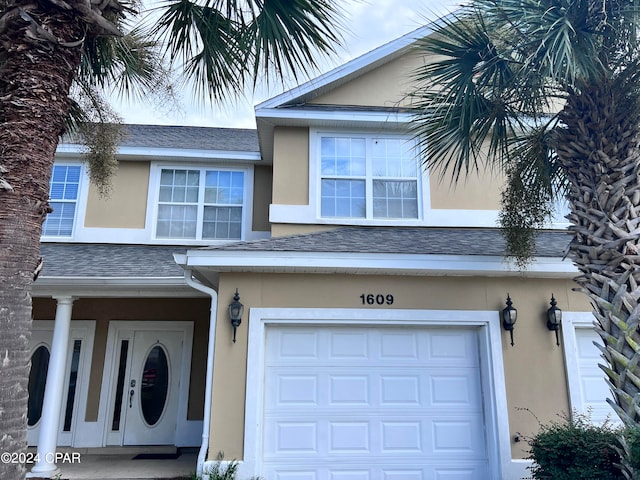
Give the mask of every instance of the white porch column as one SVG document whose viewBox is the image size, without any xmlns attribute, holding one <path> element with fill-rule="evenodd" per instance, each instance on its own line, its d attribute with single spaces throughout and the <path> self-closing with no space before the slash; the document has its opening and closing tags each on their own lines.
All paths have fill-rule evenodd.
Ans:
<svg viewBox="0 0 640 480">
<path fill-rule="evenodd" d="M 56 297 L 57 303 L 52 343 L 47 375 L 37 449 L 38 461 L 31 471 L 31 476 L 51 477 L 59 472 L 56 466 L 54 456 L 57 446 L 57 439 L 62 401 L 64 393 L 66 364 L 68 353 L 68 349 L 72 311 L 74 297 Z"/>
</svg>

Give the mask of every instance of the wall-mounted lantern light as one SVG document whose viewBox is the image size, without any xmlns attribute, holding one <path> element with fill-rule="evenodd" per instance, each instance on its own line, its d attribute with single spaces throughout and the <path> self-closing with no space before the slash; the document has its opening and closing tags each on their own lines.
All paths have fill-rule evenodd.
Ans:
<svg viewBox="0 0 640 480">
<path fill-rule="evenodd" d="M 552 295 L 550 303 L 551 307 L 547 311 L 547 327 L 550 331 L 554 331 L 556 336 L 556 343 L 559 347 L 559 342 L 558 331 L 561 325 L 562 317 L 562 311 L 557 305 L 557 303 L 552 293 Z"/>
<path fill-rule="evenodd" d="M 514 345 L 513 336 L 513 331 L 517 318 L 517 309 L 512 306 L 513 304 L 508 293 L 506 303 L 507 306 L 502 310 L 502 323 L 504 329 L 510 332 L 511 343 L 512 347 Z"/>
<path fill-rule="evenodd" d="M 237 287 L 231 304 L 230 302 L 228 309 L 229 316 L 233 329 L 233 342 L 236 343 L 236 332 L 238 327 L 241 323 L 242 317 L 244 310 L 244 305 L 240 302 L 240 298 Z"/>
</svg>

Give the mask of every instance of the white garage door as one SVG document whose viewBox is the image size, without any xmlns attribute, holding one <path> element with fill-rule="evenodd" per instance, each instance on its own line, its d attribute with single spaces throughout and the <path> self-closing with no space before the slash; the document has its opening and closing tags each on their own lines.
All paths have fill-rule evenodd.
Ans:
<svg viewBox="0 0 640 480">
<path fill-rule="evenodd" d="M 488 464 L 481 388 L 477 331 L 470 329 L 438 328 L 409 328 L 272 327 L 267 329 L 264 422 L 263 477 L 272 480 L 478 480 L 488 478 Z"/>
<path fill-rule="evenodd" d="M 604 378 L 605 374 L 597 365 L 604 362 L 599 349 L 593 344 L 594 340 L 602 345 L 602 341 L 592 327 L 585 328 L 579 327 L 575 329 L 580 383 L 580 392 L 582 403 L 581 411 L 586 412 L 591 409 L 591 420 L 597 423 L 602 423 L 608 418 L 616 423 L 619 419 L 616 414 L 606 401 L 606 398 L 611 398 L 610 390 Z"/>
</svg>

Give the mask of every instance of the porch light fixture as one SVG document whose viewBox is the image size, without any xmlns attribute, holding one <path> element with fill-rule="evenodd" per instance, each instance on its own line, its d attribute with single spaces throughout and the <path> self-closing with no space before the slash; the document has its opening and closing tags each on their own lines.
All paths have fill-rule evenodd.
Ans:
<svg viewBox="0 0 640 480">
<path fill-rule="evenodd" d="M 240 296 L 237 287 L 233 298 L 233 302 L 229 304 L 228 310 L 229 316 L 233 329 L 233 342 L 236 343 L 236 332 L 238 327 L 241 323 L 244 310 L 244 305 L 240 301 Z"/>
<path fill-rule="evenodd" d="M 506 303 L 507 306 L 502 310 L 502 321 L 504 329 L 510 332 L 511 346 L 514 346 L 513 335 L 513 331 L 517 318 L 517 309 L 512 306 L 513 304 L 508 293 Z"/>
<path fill-rule="evenodd" d="M 557 347 L 559 344 L 558 331 L 560 327 L 562 318 L 562 310 L 559 308 L 553 294 L 552 295 L 550 303 L 551 307 L 547 311 L 547 320 L 546 324 L 548 329 L 555 332 Z"/>
</svg>

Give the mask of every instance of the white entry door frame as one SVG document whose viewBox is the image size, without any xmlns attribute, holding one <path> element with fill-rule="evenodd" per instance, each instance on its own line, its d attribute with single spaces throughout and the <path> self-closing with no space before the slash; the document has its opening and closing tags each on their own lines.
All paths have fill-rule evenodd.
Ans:
<svg viewBox="0 0 640 480">
<path fill-rule="evenodd" d="M 83 320 L 73 320 L 71 323 L 69 347 L 64 377 L 66 384 L 63 390 L 62 408 L 61 409 L 57 445 L 62 446 L 82 446 L 88 433 L 93 431 L 93 424 L 85 421 L 86 409 L 95 331 L 95 321 Z M 54 327 L 54 320 L 33 320 L 30 354 L 30 358 L 39 347 L 44 346 L 50 353 Z M 39 426 L 39 421 L 35 425 L 28 427 L 28 445 L 36 445 L 38 440 Z M 72 379 L 71 370 L 76 342 L 78 342 L 79 354 L 76 360 L 77 365 Z M 71 408 L 69 417 L 70 423 L 66 424 L 67 407 Z M 73 398 L 69 398 L 69 393 L 73 393 Z"/>
<path fill-rule="evenodd" d="M 102 389 L 98 420 L 104 431 L 102 445 L 178 444 L 176 433 L 189 429 L 187 418 L 193 334 L 193 323 L 164 321 L 154 322 L 122 321 L 112 321 L 109 325 Z M 140 399 L 145 361 L 153 350 L 165 355 L 169 372 L 167 403 L 157 424 L 150 427 L 142 420 L 142 412 L 140 408 Z M 121 364 L 121 350 L 123 341 L 127 341 L 128 350 L 125 361 Z M 120 419 L 118 428 L 114 429 L 113 416 L 118 407 Z M 118 388 L 118 376 L 123 384 Z M 135 391 L 130 397 L 130 390 Z M 131 409 L 128 403 L 131 399 Z"/>
</svg>

